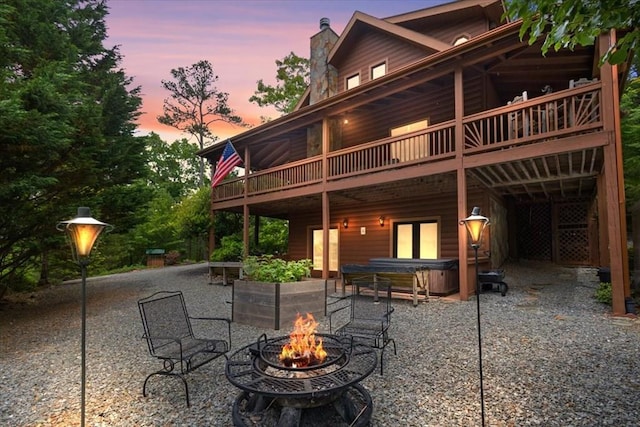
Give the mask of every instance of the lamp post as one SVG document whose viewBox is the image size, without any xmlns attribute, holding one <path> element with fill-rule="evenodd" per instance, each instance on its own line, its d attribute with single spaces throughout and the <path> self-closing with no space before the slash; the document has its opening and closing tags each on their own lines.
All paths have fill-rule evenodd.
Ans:
<svg viewBox="0 0 640 427">
<path fill-rule="evenodd" d="M 460 221 L 460 225 L 464 224 L 468 234 L 470 246 L 474 249 L 475 261 L 476 282 L 477 320 L 478 342 L 479 365 L 480 387 L 482 426 L 485 427 L 484 395 L 483 384 L 482 353 L 481 326 L 480 319 L 480 294 L 478 274 L 478 250 L 481 245 L 482 238 L 485 227 L 489 224 L 489 218 L 480 215 L 480 207 L 474 207 L 470 216 Z"/>
<path fill-rule="evenodd" d="M 82 367 L 81 380 L 81 426 L 85 426 L 85 394 L 86 372 L 86 270 L 89 263 L 89 255 L 100 233 L 109 225 L 99 221 L 91 217 L 90 210 L 88 207 L 79 207 L 78 212 L 76 217 L 70 220 L 59 222 L 56 228 L 60 231 L 65 231 L 67 234 L 71 243 L 73 260 L 78 263 L 81 269 L 82 285 L 81 305 L 82 309 L 81 346 L 81 363 Z"/>
</svg>

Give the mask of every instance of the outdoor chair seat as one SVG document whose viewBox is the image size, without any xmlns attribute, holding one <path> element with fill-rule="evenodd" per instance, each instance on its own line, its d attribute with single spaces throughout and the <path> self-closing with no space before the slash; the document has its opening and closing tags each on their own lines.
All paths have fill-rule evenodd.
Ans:
<svg viewBox="0 0 640 427">
<path fill-rule="evenodd" d="M 148 375 L 143 383 L 143 396 L 146 396 L 146 387 L 150 378 L 156 375 L 167 376 L 174 376 L 180 378 L 184 384 L 187 406 L 190 406 L 188 386 L 185 375 L 194 370 L 221 356 L 225 356 L 231 345 L 231 322 L 229 318 L 213 317 L 189 317 L 183 295 L 180 291 L 162 291 L 137 301 L 144 329 L 143 337 L 146 341 L 150 355 L 161 360 L 163 364 L 163 368 Z M 211 338 L 197 338 L 193 333 L 192 321 L 205 322 L 212 334 Z M 214 333 L 220 337 L 213 338 Z"/>
</svg>

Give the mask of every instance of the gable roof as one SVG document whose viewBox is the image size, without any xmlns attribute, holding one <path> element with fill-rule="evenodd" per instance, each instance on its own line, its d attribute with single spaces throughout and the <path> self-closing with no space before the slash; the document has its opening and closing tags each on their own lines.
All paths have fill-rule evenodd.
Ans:
<svg viewBox="0 0 640 427">
<path fill-rule="evenodd" d="M 345 28 L 341 36 L 332 49 L 328 56 L 329 63 L 331 63 L 350 53 L 350 47 L 359 37 L 364 32 L 372 29 L 381 31 L 388 34 L 402 39 L 410 43 L 434 52 L 440 52 L 452 46 L 437 39 L 385 21 L 358 11 L 356 11 Z"/>
<path fill-rule="evenodd" d="M 504 9 L 502 0 L 459 0 L 415 11 L 405 13 L 385 18 L 384 21 L 397 25 L 403 26 L 419 20 L 428 21 L 441 20 L 444 15 L 450 15 L 451 18 L 458 19 L 470 16 L 483 16 L 496 23 L 501 22 Z"/>
</svg>

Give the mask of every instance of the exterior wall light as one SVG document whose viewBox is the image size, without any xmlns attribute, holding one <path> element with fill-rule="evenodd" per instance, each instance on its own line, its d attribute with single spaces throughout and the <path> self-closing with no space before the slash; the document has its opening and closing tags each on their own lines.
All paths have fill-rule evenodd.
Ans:
<svg viewBox="0 0 640 427">
<path fill-rule="evenodd" d="M 346 229 L 348 228 L 348 219 L 346 218 L 344 218 L 342 222 L 343 228 Z"/>
</svg>

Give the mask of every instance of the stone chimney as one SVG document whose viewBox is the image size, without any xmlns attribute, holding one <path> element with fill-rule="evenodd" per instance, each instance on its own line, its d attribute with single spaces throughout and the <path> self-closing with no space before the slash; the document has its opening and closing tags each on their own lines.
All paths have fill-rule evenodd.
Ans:
<svg viewBox="0 0 640 427">
<path fill-rule="evenodd" d="M 338 36 L 330 27 L 330 22 L 328 18 L 320 18 L 320 31 L 310 38 L 310 105 L 337 94 L 337 70 L 327 62 L 329 52 L 338 40 Z"/>
<path fill-rule="evenodd" d="M 322 18 L 320 21 L 320 32 L 311 37 L 310 46 L 310 88 L 309 101 L 310 105 L 337 94 L 337 70 L 332 66 L 328 64 L 328 55 L 338 39 L 338 35 L 331 29 L 328 18 Z M 318 123 L 308 127 L 307 132 L 307 156 L 311 157 L 322 153 L 322 124 Z M 329 125 L 330 129 L 329 133 L 330 143 L 332 147 L 336 145 L 337 141 L 342 139 L 338 136 L 334 136 L 335 120 L 330 120 Z"/>
</svg>

